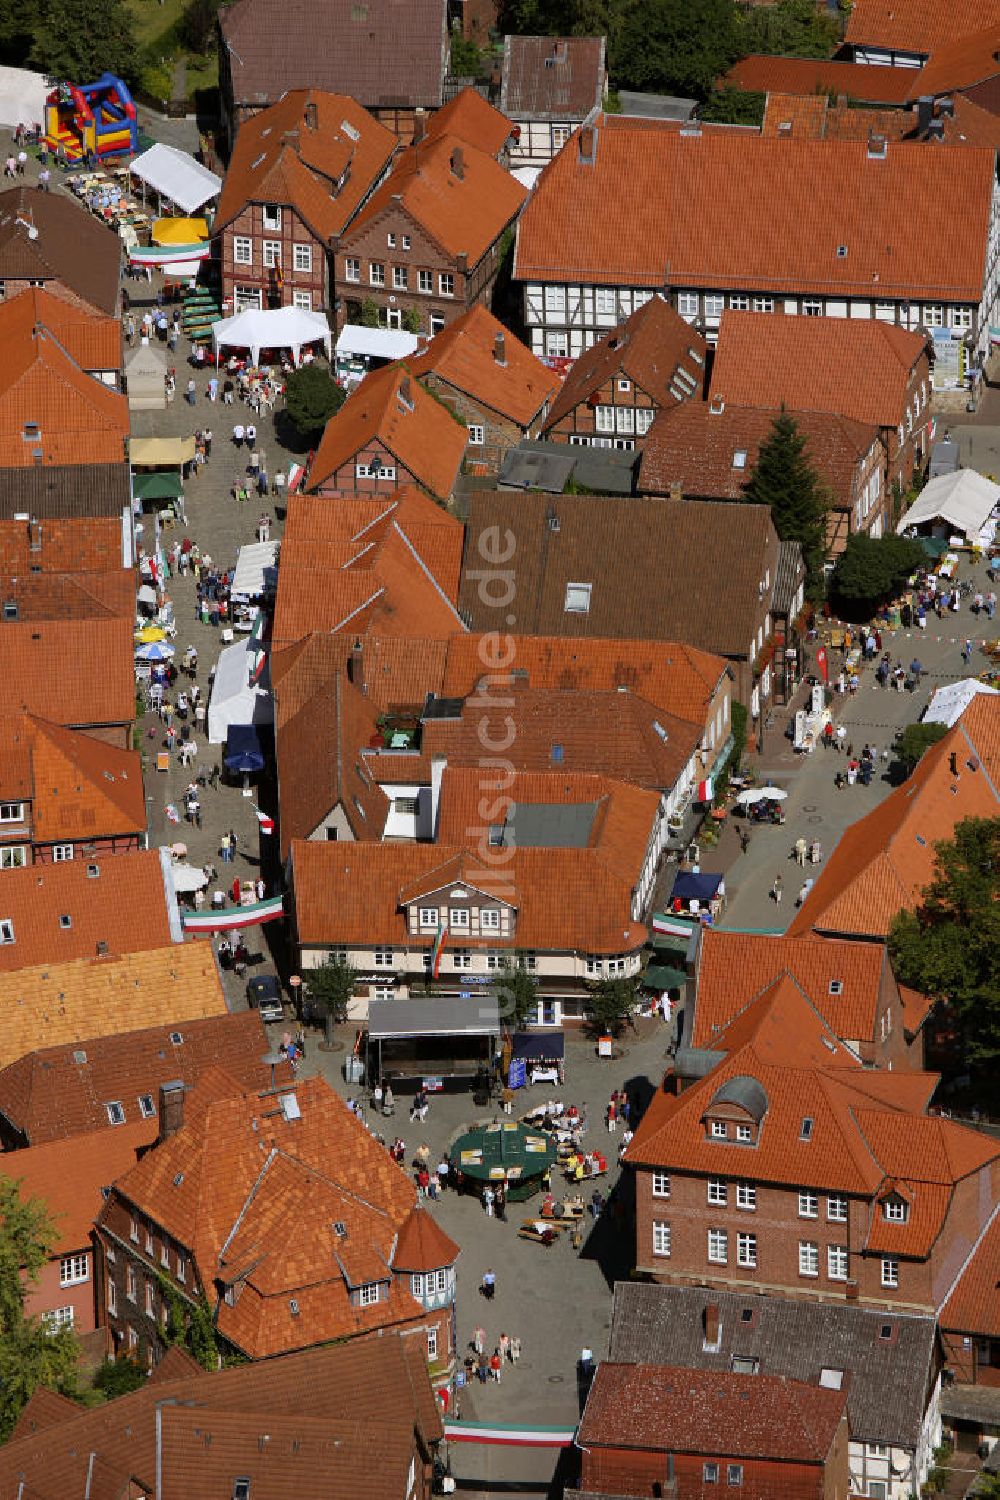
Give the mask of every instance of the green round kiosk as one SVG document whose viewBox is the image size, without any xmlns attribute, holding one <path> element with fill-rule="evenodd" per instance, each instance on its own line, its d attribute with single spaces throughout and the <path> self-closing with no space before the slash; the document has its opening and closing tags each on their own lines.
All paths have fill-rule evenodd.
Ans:
<svg viewBox="0 0 1000 1500">
<path fill-rule="evenodd" d="M 449 1160 L 454 1173 L 481 1185 L 504 1183 L 509 1201 L 525 1201 L 539 1189 L 543 1175 L 557 1160 L 555 1140 L 518 1122 L 479 1124 L 464 1133 L 450 1147 Z"/>
</svg>

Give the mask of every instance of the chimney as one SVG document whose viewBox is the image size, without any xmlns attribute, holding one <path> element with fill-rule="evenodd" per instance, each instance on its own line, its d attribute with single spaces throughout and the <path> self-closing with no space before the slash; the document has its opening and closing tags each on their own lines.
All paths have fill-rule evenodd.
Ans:
<svg viewBox="0 0 1000 1500">
<path fill-rule="evenodd" d="M 683 489 L 680 481 L 672 480 L 669 484 L 669 499 L 672 501 L 679 501 L 683 499 Z"/>
<path fill-rule="evenodd" d="M 778 129 L 778 136 L 787 138 L 792 136 L 793 132 L 793 125 L 792 121 L 787 120 L 779 122 Z"/>
<path fill-rule="evenodd" d="M 943 97 L 938 102 L 938 118 L 954 118 L 954 99 L 951 97 Z"/>
<path fill-rule="evenodd" d="M 159 1090 L 159 1127 L 157 1143 L 161 1144 L 184 1126 L 184 1105 L 185 1083 L 179 1079 L 161 1084 Z"/>
<path fill-rule="evenodd" d="M 447 756 L 433 755 L 431 759 L 431 837 L 436 839 L 438 822 L 438 815 L 442 778 L 447 766 Z"/>
<path fill-rule="evenodd" d="M 430 341 L 429 335 L 421 333 L 417 335 L 417 352 L 419 353 L 424 351 L 428 348 Z"/>
<path fill-rule="evenodd" d="M 456 145 L 452 151 L 450 161 L 451 173 L 459 180 L 464 180 L 464 153 L 463 149 L 460 145 Z"/>
<path fill-rule="evenodd" d="M 926 133 L 929 125 L 934 116 L 934 100 L 932 95 L 923 95 L 918 98 L 917 111 L 917 128 L 919 136 L 923 137 Z"/>
<path fill-rule="evenodd" d="M 359 638 L 355 638 L 349 654 L 347 668 L 348 679 L 360 692 L 365 692 L 364 655 L 363 641 Z"/>
<path fill-rule="evenodd" d="M 505 339 L 504 332 L 500 331 L 496 333 L 494 343 L 494 359 L 497 364 L 502 367 L 506 367 L 507 362 L 506 358 Z"/>
<path fill-rule="evenodd" d="M 926 132 L 926 139 L 929 141 L 936 141 L 940 142 L 944 140 L 944 118 L 937 118 L 931 120 L 928 124 Z"/>
<path fill-rule="evenodd" d="M 678 1485 L 675 1470 L 675 1461 L 673 1453 L 668 1453 L 667 1458 L 667 1466 L 666 1479 L 662 1486 L 662 1494 L 663 1500 L 676 1500 L 678 1493 Z"/>
<path fill-rule="evenodd" d="M 704 1311 L 704 1341 L 706 1345 L 716 1346 L 719 1342 L 720 1334 L 720 1313 L 718 1304 L 707 1304 Z"/>
<path fill-rule="evenodd" d="M 725 401 L 721 395 L 715 395 L 711 398 L 709 406 L 710 414 L 716 415 L 724 413 L 725 408 Z"/>
<path fill-rule="evenodd" d="M 597 129 L 593 125 L 581 128 L 578 138 L 578 154 L 580 162 L 586 164 L 594 164 L 596 160 L 597 140 Z"/>
<path fill-rule="evenodd" d="M 307 101 L 305 108 L 305 125 L 308 130 L 315 131 L 318 129 L 318 117 L 317 106 L 315 102 Z"/>
<path fill-rule="evenodd" d="M 412 144 L 416 145 L 424 140 L 426 132 L 426 111 L 422 108 L 418 108 L 415 112 L 413 128 Z"/>
</svg>

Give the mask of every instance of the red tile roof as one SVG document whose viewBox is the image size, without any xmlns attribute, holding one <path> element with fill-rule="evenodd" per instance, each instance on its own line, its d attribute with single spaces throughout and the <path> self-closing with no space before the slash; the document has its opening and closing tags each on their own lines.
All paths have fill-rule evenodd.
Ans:
<svg viewBox="0 0 1000 1500">
<path fill-rule="evenodd" d="M 950 153 L 929 153 L 919 144 L 890 147 L 884 159 L 869 159 L 865 142 L 772 140 L 744 132 L 689 132 L 608 115 L 598 121 L 595 161 L 581 161 L 577 137 L 543 170 L 519 223 L 514 275 L 518 280 L 632 286 L 724 289 L 776 295 L 799 292 L 870 299 L 876 286 L 880 297 L 979 302 L 985 275 L 985 249 L 993 180 L 993 152 L 968 149 L 956 161 Z M 957 233 L 901 238 L 896 205 L 904 200 L 923 223 L 939 222 L 936 205 L 958 193 L 970 207 L 969 219 Z M 656 194 L 635 195 L 636 176 L 658 183 Z M 837 247 L 847 244 L 850 254 L 838 258 Z M 734 222 L 746 231 L 734 237 Z"/>
<path fill-rule="evenodd" d="M 645 1364 L 623 1364 L 601 1361 L 588 1396 L 577 1439 L 586 1456 L 591 1447 L 700 1455 L 763 1462 L 824 1465 L 846 1412 L 847 1393 L 773 1375 L 743 1375 L 724 1370 L 702 1370 Z M 740 1491 L 756 1500 L 764 1500 L 784 1489 L 773 1473 L 756 1479 L 752 1473 Z M 817 1478 L 816 1495 L 823 1489 Z"/>
<path fill-rule="evenodd" d="M 862 423 L 894 429 L 905 417 L 909 379 L 926 346 L 922 336 L 894 325 L 872 320 L 845 320 L 834 318 L 766 317 L 756 313 L 725 310 L 721 323 L 711 379 L 711 396 L 734 404 L 776 410 L 783 406 L 794 409 L 833 412 Z"/>
<path fill-rule="evenodd" d="M 639 489 L 644 493 L 669 495 L 676 484 L 684 496 L 741 500 L 763 443 L 769 438 L 778 411 L 733 404 L 691 400 L 661 410 L 648 431 L 640 463 Z M 808 455 L 830 492 L 835 507 L 846 508 L 853 504 L 853 489 L 859 467 L 879 437 L 878 428 L 829 412 L 789 410 L 806 441 Z"/>
<path fill-rule="evenodd" d="M 84 841 L 116 835 L 145 834 L 147 819 L 140 753 L 118 749 L 92 737 L 54 725 L 29 714 L 0 714 L 0 795 L 6 799 L 31 800 L 30 821 L 33 842 Z"/>
<path fill-rule="evenodd" d="M 996 1206 L 986 1228 L 960 1272 L 938 1312 L 941 1329 L 984 1338 L 995 1338 L 1000 1324 L 1000 1278 L 997 1273 L 1000 1262 L 1000 1206 Z"/>
<path fill-rule="evenodd" d="M 619 374 L 627 377 L 659 407 L 669 408 L 693 395 L 700 395 L 704 381 L 707 344 L 660 296 L 655 296 L 575 360 L 546 418 L 543 431 L 547 433 L 577 406 L 587 403 L 593 395 Z"/>
<path fill-rule="evenodd" d="M 105 1199 L 101 1192 L 135 1164 L 137 1152 L 155 1140 L 157 1128 L 156 1120 L 145 1120 L 113 1130 L 102 1130 L 73 1137 L 72 1144 L 59 1140 L 4 1155 L 4 1173 L 19 1180 L 22 1201 L 36 1197 L 46 1204 L 57 1233 L 50 1254 L 64 1254 L 90 1247 L 92 1228 Z"/>
<path fill-rule="evenodd" d="M 490 155 L 454 135 L 433 136 L 399 154 L 388 178 L 374 193 L 342 239 L 341 249 L 349 253 L 355 238 L 384 214 L 404 214 L 420 227 L 450 259 L 465 253 L 470 272 L 516 217 L 527 196 L 527 190 Z"/>
<path fill-rule="evenodd" d="M 793 94 L 805 97 L 832 93 L 862 102 L 893 104 L 902 104 L 908 99 L 914 76 L 910 70 L 886 66 L 873 66 L 833 60 L 762 54 L 751 54 L 737 62 L 720 82 L 721 86 L 754 92 Z"/>
<path fill-rule="evenodd" d="M 991 24 L 970 34 L 963 29 L 960 34 L 951 34 L 935 47 L 928 61 L 912 80 L 909 98 L 915 99 L 922 95 L 950 93 L 973 86 L 1000 73 L 1000 65 L 997 58 L 1000 11 Z"/>
<path fill-rule="evenodd" d="M 947 736 L 925 754 L 909 779 L 866 816 L 848 827 L 826 862 L 821 875 L 788 929 L 790 937 L 811 932 L 884 939 L 896 912 L 915 907 L 921 890 L 932 877 L 935 862 L 934 843 L 950 838 L 957 823 L 968 817 L 997 817 L 996 769 L 1000 739 L 1000 712 L 995 699 L 980 694 Z M 957 776 L 951 773 L 951 758 L 954 753 Z"/>
<path fill-rule="evenodd" d="M 108 618 L 5 621 L 0 636 L 0 678 L 4 683 L 5 702 L 11 710 L 21 708 L 48 721 L 81 728 L 130 723 L 135 713 L 134 654 L 133 626 L 130 620 Z M 80 669 L 80 662 L 101 661 L 102 669 L 99 680 Z"/>
<path fill-rule="evenodd" d="M 426 392 L 403 365 L 390 365 L 367 376 L 358 388 L 326 426 L 308 475 L 308 487 L 320 492 L 328 480 L 332 485 L 336 470 L 350 464 L 373 443 L 379 443 L 431 496 L 447 502 L 454 488 L 468 438 L 467 428 L 440 402 Z"/>
<path fill-rule="evenodd" d="M 939 0 L 855 0 L 848 17 L 845 41 L 848 46 L 864 46 L 931 54 L 940 47 L 953 43 L 956 38 L 978 34 L 987 23 L 993 26 L 995 35 L 1000 26 L 1000 0 L 957 0 L 946 6 Z"/>
<path fill-rule="evenodd" d="M 832 105 L 825 96 L 804 98 L 769 92 L 762 127 L 764 136 L 784 135 L 790 129 L 797 138 L 867 141 L 872 135 L 883 135 L 887 140 L 912 142 L 929 139 L 922 133 L 916 109 L 877 109 Z M 1000 118 L 959 94 L 952 99 L 950 111 L 935 110 L 934 118 L 941 130 L 940 141 L 947 145 L 977 146 L 995 149 L 1000 145 Z"/>
<path fill-rule="evenodd" d="M 100 315 L 77 303 L 71 303 L 65 298 L 41 288 L 28 288 L 8 300 L 12 303 L 19 303 L 24 299 L 22 314 L 26 319 L 30 315 L 35 326 L 42 326 L 55 337 L 69 356 L 81 369 L 89 371 L 113 371 L 121 368 L 123 351 L 120 319 Z"/>
<path fill-rule="evenodd" d="M 516 338 L 481 304 L 477 305 L 436 335 L 425 349 L 406 361 L 413 375 L 421 379 L 432 375 L 527 430 L 560 388 L 560 380 L 520 340 Z M 497 337 L 503 338 L 503 363 L 498 358 Z"/>
<path fill-rule="evenodd" d="M 455 95 L 429 118 L 426 127 L 425 138 L 431 140 L 450 135 L 496 159 L 509 140 L 513 128 L 510 120 L 490 103 L 474 88 L 466 87 Z"/>
<path fill-rule="evenodd" d="M 420 1272 L 453 1266 L 460 1253 L 459 1247 L 443 1230 L 432 1215 L 421 1203 L 417 1203 L 400 1229 L 393 1258 L 394 1268 L 401 1271 Z"/>
<path fill-rule="evenodd" d="M 341 234 L 386 168 L 398 144 L 395 136 L 349 96 L 297 88 L 242 125 L 223 185 L 214 232 L 221 230 L 250 202 L 292 207 L 323 243 Z"/>
<path fill-rule="evenodd" d="M 441 692 L 446 657 L 452 637 L 431 639 L 421 636 L 407 637 L 381 634 L 377 628 L 364 637 L 362 644 L 363 678 L 366 692 L 377 711 L 423 708 L 427 692 Z"/>
</svg>

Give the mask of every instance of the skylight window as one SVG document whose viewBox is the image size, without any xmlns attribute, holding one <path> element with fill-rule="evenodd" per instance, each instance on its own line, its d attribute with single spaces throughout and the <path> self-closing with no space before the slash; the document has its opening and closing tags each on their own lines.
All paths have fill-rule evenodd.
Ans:
<svg viewBox="0 0 1000 1500">
<path fill-rule="evenodd" d="M 801 1124 L 800 1133 L 800 1140 L 805 1142 L 811 1141 L 814 1125 L 814 1121 L 812 1117 L 804 1117 Z"/>
<path fill-rule="evenodd" d="M 733 469 L 745 469 L 747 461 L 747 450 L 737 449 L 733 455 Z"/>
</svg>

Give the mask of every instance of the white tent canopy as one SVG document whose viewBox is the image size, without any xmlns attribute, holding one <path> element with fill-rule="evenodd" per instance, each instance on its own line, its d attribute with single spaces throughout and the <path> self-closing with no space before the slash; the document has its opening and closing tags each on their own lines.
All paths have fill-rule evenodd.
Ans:
<svg viewBox="0 0 1000 1500">
<path fill-rule="evenodd" d="M 44 108 L 49 89 L 44 76 L 27 70 L 0 66 L 0 126 L 12 128 L 19 124 L 30 126 L 43 123 Z"/>
<path fill-rule="evenodd" d="M 931 479 L 898 523 L 897 532 L 902 533 L 912 527 L 918 527 L 940 522 L 971 540 L 977 539 L 1000 501 L 1000 487 L 972 469 L 960 469 Z"/>
<path fill-rule="evenodd" d="M 259 598 L 266 592 L 275 590 L 277 579 L 276 563 L 278 546 L 277 541 L 246 544 L 239 549 L 235 571 L 231 583 L 231 597 L 248 600 Z"/>
<path fill-rule="evenodd" d="M 268 679 L 267 669 L 262 675 L 262 683 L 252 685 L 251 674 L 259 656 L 259 646 L 249 637 L 221 650 L 216 667 L 208 710 L 208 737 L 211 744 L 225 743 L 230 725 L 236 724 L 263 725 L 273 723 L 273 702 L 269 689 L 263 685 Z"/>
<path fill-rule="evenodd" d="M 947 685 L 936 690 L 932 696 L 923 718 L 925 722 L 941 723 L 950 728 L 957 722 L 975 697 L 981 694 L 1000 695 L 1000 691 L 974 679 L 964 679 Z"/>
<path fill-rule="evenodd" d="M 250 349 L 252 364 L 258 364 L 261 349 L 290 349 L 297 365 L 302 346 L 322 340 L 328 357 L 331 352 L 331 333 L 326 317 L 322 314 L 288 306 L 277 309 L 248 309 L 230 318 L 217 321 L 213 327 L 213 337 L 216 353 L 223 345 Z"/>
<path fill-rule="evenodd" d="M 372 328 L 362 325 L 346 324 L 337 338 L 336 353 L 342 356 L 360 356 L 390 360 L 404 358 L 415 352 L 420 342 L 418 336 L 405 331 L 385 328 Z"/>
<path fill-rule="evenodd" d="M 134 176 L 189 215 L 219 194 L 222 186 L 222 180 L 187 153 L 163 143 L 157 143 L 132 161 L 130 171 Z"/>
<path fill-rule="evenodd" d="M 126 362 L 125 368 L 129 405 L 132 410 L 163 410 L 167 405 L 165 383 L 167 371 L 166 357 L 153 345 L 145 344 L 136 349 Z"/>
<path fill-rule="evenodd" d="M 172 861 L 170 868 L 175 890 L 179 894 L 189 894 L 204 888 L 208 883 L 208 879 L 204 872 L 185 861 Z"/>
</svg>

